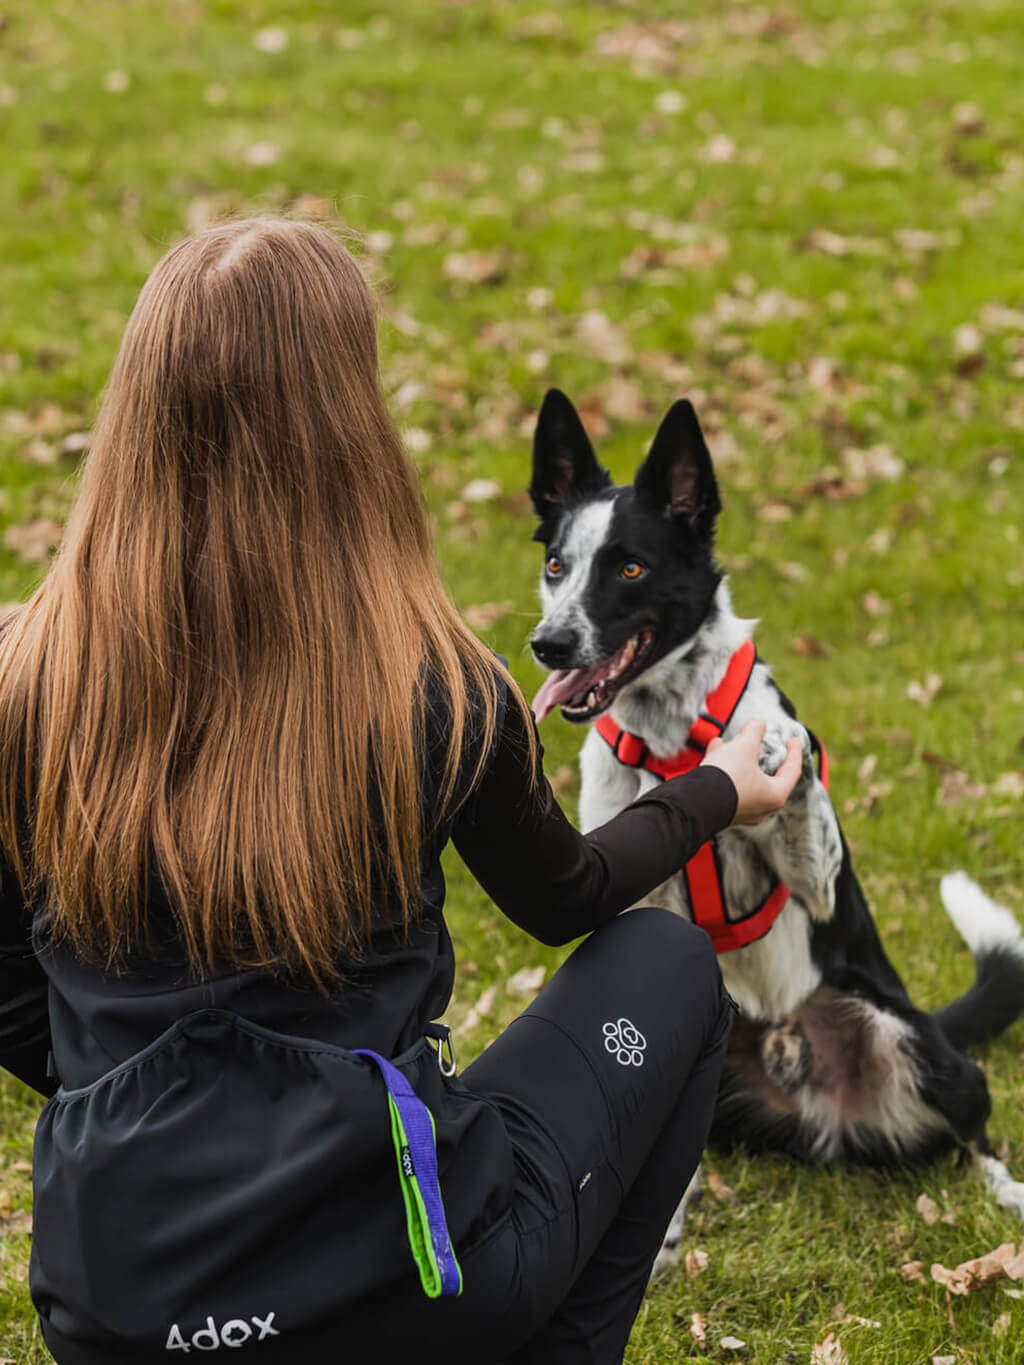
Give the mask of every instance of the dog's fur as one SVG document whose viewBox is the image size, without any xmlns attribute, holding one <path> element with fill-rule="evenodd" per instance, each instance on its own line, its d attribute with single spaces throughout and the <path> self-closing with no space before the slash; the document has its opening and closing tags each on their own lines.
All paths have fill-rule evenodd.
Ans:
<svg viewBox="0 0 1024 1365">
<path fill-rule="evenodd" d="M 992 1038 L 1024 1011 L 1024 942 L 1014 918 L 960 873 L 942 879 L 941 898 L 976 959 L 976 981 L 965 996 L 931 1015 L 916 1009 L 882 947 L 832 805 L 815 771 L 807 732 L 765 663 L 759 661 L 725 735 L 727 739 L 754 716 L 767 721 L 761 767 L 775 771 L 792 736 L 800 738 L 805 758 L 802 775 L 784 810 L 757 826 L 728 828 L 718 839 L 726 901 L 732 917 L 748 912 L 780 878 L 793 893 L 769 932 L 758 941 L 719 958 L 727 987 L 739 1005 L 711 1135 L 714 1144 L 780 1152 L 809 1161 L 848 1159 L 879 1165 L 918 1160 L 955 1145 L 970 1154 L 1000 1203 L 1024 1216 L 1024 1191 L 992 1153 L 985 1131 L 991 1105 L 983 1072 L 965 1054 L 966 1047 Z M 713 559 L 713 535 L 720 504 L 713 467 L 693 408 L 683 401 L 670 409 L 632 486 L 615 486 L 597 459 L 570 400 L 554 389 L 544 400 L 536 431 L 531 494 L 548 558 L 541 590 L 544 615 L 531 644 L 561 690 L 554 697 L 569 720 L 588 721 L 604 710 L 663 758 L 679 752 L 708 692 L 720 681 L 730 657 L 756 625 L 733 614 L 729 590 Z M 581 827 L 602 824 L 660 779 L 619 763 L 602 737 L 592 730 L 582 748 Z M 690 916 L 685 881 L 678 875 L 644 899 Z M 605 691 L 592 680 L 608 661 L 627 661 Z M 666 1242 L 668 1259 L 681 1230 L 681 1213 Z M 581 669 L 582 694 L 562 695 L 577 675 Z M 631 638 L 639 645 L 636 659 L 618 653 Z"/>
</svg>

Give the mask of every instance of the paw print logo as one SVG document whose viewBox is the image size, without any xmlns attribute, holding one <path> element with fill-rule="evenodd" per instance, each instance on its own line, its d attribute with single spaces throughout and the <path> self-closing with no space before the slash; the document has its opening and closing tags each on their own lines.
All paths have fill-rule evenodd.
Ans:
<svg viewBox="0 0 1024 1365">
<path fill-rule="evenodd" d="M 642 1066 L 644 1059 L 643 1055 L 648 1041 L 630 1020 L 621 1017 L 616 1022 L 608 1021 L 603 1026 L 604 1043 L 606 1051 L 615 1057 L 619 1064 L 625 1066 Z"/>
</svg>

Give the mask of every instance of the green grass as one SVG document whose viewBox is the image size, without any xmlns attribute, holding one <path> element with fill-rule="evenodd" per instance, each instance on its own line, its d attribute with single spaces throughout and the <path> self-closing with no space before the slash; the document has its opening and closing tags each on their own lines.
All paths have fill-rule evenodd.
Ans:
<svg viewBox="0 0 1024 1365">
<path fill-rule="evenodd" d="M 365 235 L 384 290 L 385 374 L 397 416 L 418 454 L 447 580 L 463 609 L 493 607 L 483 632 L 530 691 L 541 679 L 527 652 L 539 560 L 526 499 L 530 417 L 550 383 L 578 399 L 617 478 L 630 478 L 660 413 L 681 393 L 694 396 L 716 453 L 726 507 L 719 540 L 739 613 L 760 616 L 759 648 L 833 756 L 835 798 L 892 957 L 925 1008 L 966 986 L 971 962 L 936 904 L 938 875 L 961 865 L 1021 914 L 1020 799 L 995 784 L 1024 765 L 1022 586 L 1024 213 L 1024 36 L 1013 0 L 800 0 L 773 10 L 692 0 L 689 5 L 402 0 L 387 4 L 9 0 L 0 29 L 0 299 L 0 514 L 10 528 L 67 514 L 78 456 L 62 440 L 87 429 L 133 298 L 156 256 L 190 226 L 224 210 L 318 209 Z M 1021 1360 L 1024 1308 L 996 1285 L 947 1306 L 941 1288 L 901 1283 L 894 1268 L 910 1258 L 952 1264 L 1022 1233 L 951 1160 L 908 1176 L 798 1169 L 781 1161 L 710 1158 L 739 1199 L 706 1199 L 687 1230 L 686 1247 L 708 1252 L 708 1268 L 693 1281 L 680 1274 L 649 1294 L 628 1352 L 630 1364 L 692 1360 L 800 1361 L 833 1329 L 853 1362 L 912 1365 L 936 1354 L 992 1365 Z M 455 1026 L 489 985 L 498 987 L 490 1018 L 459 1038 L 463 1062 L 522 1006 L 503 985 L 520 966 L 559 960 L 507 924 L 452 858 L 449 909 L 461 966 L 450 1016 Z M 28 1161 L 36 1102 L 12 1082 L 0 1089 L 0 1188 L 10 1191 L 12 1216 L 0 1219 L 0 1354 L 23 1365 L 45 1359 L 26 1290 Z M 992 1128 L 1023 1170 L 1022 1027 L 1018 1026 L 984 1053 L 995 1102 Z M 580 733 L 554 718 L 544 727 L 548 766 L 571 806 Z M 902 464 L 895 476 L 851 485 L 845 451 L 885 444 Z M 46 568 L 0 546 L 0 600 L 24 597 Z M 952 805 L 940 799 L 943 772 L 929 753 L 960 767 L 982 791 Z M 481 504 L 459 498 L 471 478 L 496 479 L 502 494 Z M 914 1209 L 923 1191 L 956 1217 L 928 1228 Z M 927 707 L 906 691 L 932 672 L 943 683 Z M 252 38 L 267 26 L 285 31 L 285 47 L 265 52 Z M 481 257 L 478 283 L 451 277 L 470 252 Z M 706 1354 L 687 1331 L 694 1311 L 707 1321 Z M 837 499 L 822 496 L 822 475 L 846 477 Z M 844 1313 L 879 1321 L 879 1328 L 836 1323 Z M 718 1345 L 727 1334 L 747 1343 L 734 1354 Z"/>
</svg>

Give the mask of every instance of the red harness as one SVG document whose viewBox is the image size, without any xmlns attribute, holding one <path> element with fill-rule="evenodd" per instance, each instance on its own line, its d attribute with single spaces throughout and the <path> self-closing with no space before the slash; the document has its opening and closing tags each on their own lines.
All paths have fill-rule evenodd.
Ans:
<svg viewBox="0 0 1024 1365">
<path fill-rule="evenodd" d="M 756 662 L 756 650 L 752 641 L 745 641 L 731 657 L 722 681 L 708 694 L 703 709 L 691 727 L 684 747 L 668 759 L 651 754 L 644 740 L 618 726 L 607 713 L 597 719 L 596 728 L 621 763 L 634 768 L 641 767 L 664 780 L 686 773 L 698 766 L 709 743 L 725 731 L 746 688 Z M 790 896 L 789 888 L 779 880 L 758 906 L 736 919 L 728 917 L 716 840 L 705 842 L 684 869 L 694 922 L 708 932 L 718 953 L 733 951 L 759 939 L 767 933 Z M 828 790 L 828 765 L 824 747 L 811 735 L 812 744 L 818 755 L 820 780 Z"/>
</svg>

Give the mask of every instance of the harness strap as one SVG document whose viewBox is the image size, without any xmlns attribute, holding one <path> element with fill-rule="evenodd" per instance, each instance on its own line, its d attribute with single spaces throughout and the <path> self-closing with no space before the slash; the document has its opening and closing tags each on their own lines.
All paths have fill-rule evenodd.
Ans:
<svg viewBox="0 0 1024 1365">
<path fill-rule="evenodd" d="M 391 1129 L 405 1209 L 410 1248 L 418 1269 L 424 1293 L 430 1298 L 457 1296 L 462 1293 L 462 1274 L 451 1243 L 442 1201 L 437 1168 L 436 1132 L 432 1113 L 416 1094 L 406 1077 L 384 1057 L 369 1049 L 352 1049 L 355 1054 L 369 1058 L 379 1069 L 387 1090 Z"/>
<path fill-rule="evenodd" d="M 618 726 L 607 712 L 597 719 L 596 728 L 621 763 L 653 773 L 664 781 L 691 771 L 699 765 L 709 743 L 725 731 L 746 689 L 756 663 L 756 648 L 748 639 L 732 654 L 721 682 L 706 697 L 703 709 L 691 726 L 684 746 L 675 755 L 664 759 L 651 754 L 644 740 Z M 737 920 L 728 918 L 716 840 L 712 839 L 704 844 L 683 868 L 694 922 L 708 932 L 718 953 L 734 951 L 766 935 L 789 898 L 790 890 L 782 881 L 776 882 L 760 905 Z M 828 763 L 826 751 L 813 733 L 808 732 L 818 762 L 820 781 L 828 789 Z"/>
</svg>

